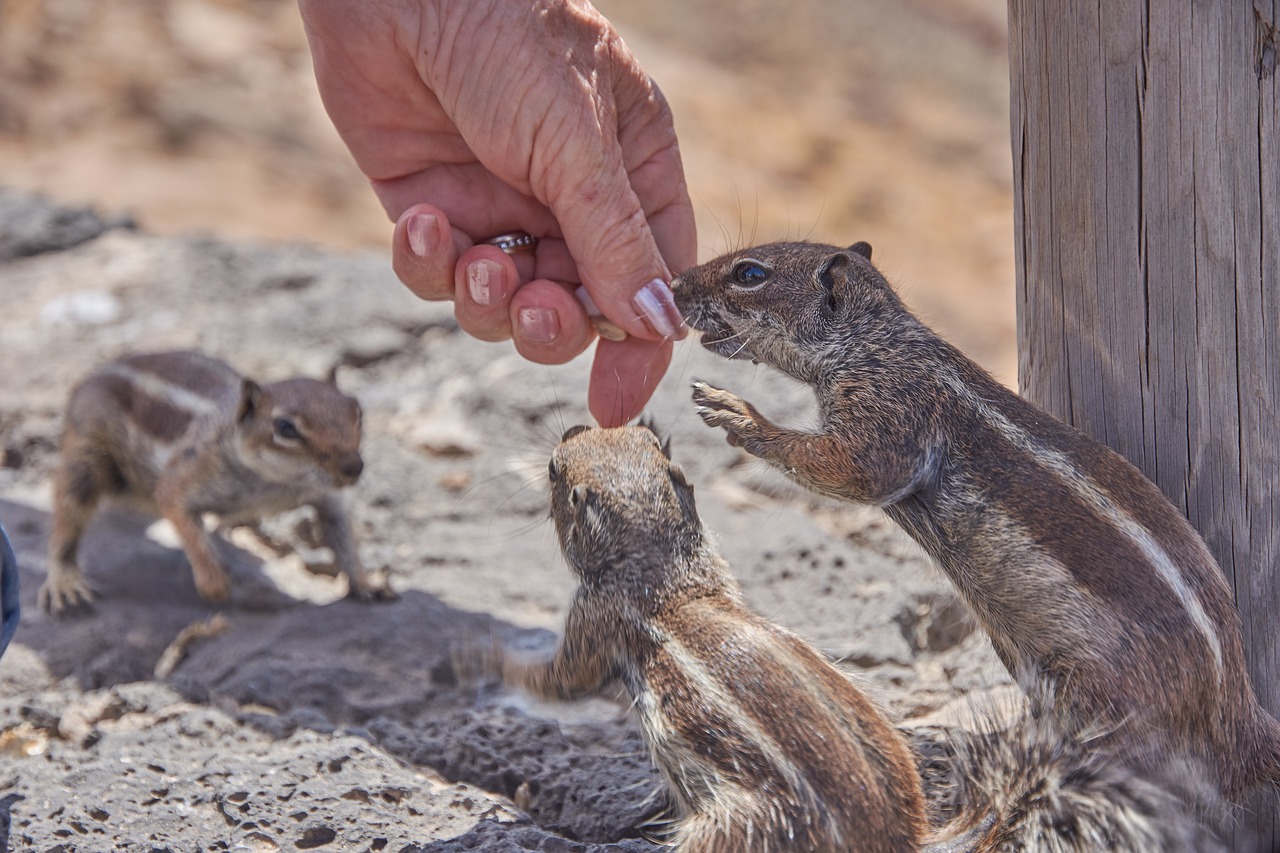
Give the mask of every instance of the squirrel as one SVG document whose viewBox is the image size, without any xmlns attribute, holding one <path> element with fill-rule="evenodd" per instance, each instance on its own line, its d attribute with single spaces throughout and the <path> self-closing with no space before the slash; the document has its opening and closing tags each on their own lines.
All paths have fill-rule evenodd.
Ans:
<svg viewBox="0 0 1280 853">
<path fill-rule="evenodd" d="M 861 851 L 883 853 L 917 849 L 926 827 L 920 781 L 909 746 L 868 698 L 804 641 L 747 610 L 727 565 L 704 530 L 696 511 L 692 487 L 651 428 L 641 426 L 610 429 L 568 429 L 550 461 L 551 512 L 565 559 L 580 582 L 554 655 L 533 661 L 503 654 L 502 680 L 546 698 L 569 699 L 588 694 L 617 678 L 633 698 L 653 759 L 665 779 L 678 815 L 671 840 L 681 853 L 742 853 L 746 851 Z"/>
<path fill-rule="evenodd" d="M 863 241 L 846 248 L 807 243 L 777 243 L 735 251 L 680 274 L 672 284 L 677 304 L 708 349 L 723 356 L 764 362 L 814 388 L 822 422 L 814 433 L 777 426 L 739 396 L 698 382 L 693 398 L 705 423 L 727 430 L 728 440 L 823 495 L 879 506 L 932 556 L 984 627 L 1006 667 L 1049 683 L 1058 703 L 1076 719 L 1098 721 L 1139 738 L 1155 734 L 1216 771 L 1221 790 L 1233 799 L 1259 784 L 1280 782 L 1280 723 L 1259 705 L 1246 670 L 1240 621 L 1222 571 L 1187 519 L 1128 460 L 1013 394 L 912 315 L 871 261 L 871 247 Z"/>
<path fill-rule="evenodd" d="M 948 747 L 952 807 L 937 829 L 927 832 L 927 812 L 913 749 L 872 700 L 805 641 L 747 609 L 727 564 L 699 519 L 692 486 L 649 425 L 609 429 L 577 427 L 568 430 L 550 460 L 551 512 L 564 557 L 580 582 L 555 651 L 535 659 L 498 649 L 503 682 L 551 699 L 573 699 L 618 679 L 631 697 L 655 763 L 666 781 L 677 815 L 670 843 L 679 853 L 885 852 L 1167 850 L 1203 853 L 1214 848 L 1212 831 L 1200 820 L 1194 769 L 1175 759 L 1156 769 L 1176 771 L 1177 785 L 1164 785 L 1165 775 L 1140 778 L 1118 755 L 1096 749 L 1101 737 L 1068 728 L 1053 714 L 1028 714 L 1014 738 L 955 738 Z"/>
<path fill-rule="evenodd" d="M 322 531 L 321 542 L 332 550 L 337 567 L 348 577 L 351 596 L 367 599 L 392 595 L 387 585 L 373 582 L 363 568 L 341 490 L 356 483 L 364 467 L 360 451 L 362 412 L 357 400 L 340 392 L 335 382 L 298 377 L 261 385 L 222 362 L 193 351 L 129 355 L 100 366 L 73 389 L 68 403 L 54 483 L 54 515 L 48 576 L 38 595 L 41 608 L 54 613 L 92 600 L 92 592 L 76 561 L 80 537 L 102 498 L 126 498 L 172 522 L 190 561 L 197 590 L 205 600 L 217 603 L 229 598 L 229 578 L 202 523 L 204 513 L 215 513 L 223 526 L 252 523 L 268 515 L 308 505 L 314 507 Z"/>
</svg>

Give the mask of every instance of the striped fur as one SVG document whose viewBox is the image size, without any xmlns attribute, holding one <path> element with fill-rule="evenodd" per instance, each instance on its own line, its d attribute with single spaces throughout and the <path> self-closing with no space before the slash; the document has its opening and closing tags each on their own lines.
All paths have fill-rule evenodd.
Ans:
<svg viewBox="0 0 1280 853">
<path fill-rule="evenodd" d="M 565 556 L 581 582 L 556 653 L 548 661 L 505 661 L 504 678 L 544 696 L 568 698 L 594 690 L 610 679 L 619 678 L 632 696 L 654 759 L 667 781 L 679 816 L 669 841 L 682 853 L 891 852 L 917 850 L 924 828 L 920 784 L 909 748 L 872 702 L 805 642 L 745 609 L 728 568 L 702 529 L 689 485 L 646 427 L 570 431 L 551 460 L 552 512 Z"/>
<path fill-rule="evenodd" d="M 221 362 L 190 351 L 129 356 L 103 365 L 74 388 L 67 409 L 54 485 L 54 524 L 50 544 L 49 575 L 39 594 L 41 606 L 54 612 L 90 600 L 91 592 L 76 561 L 80 536 L 102 498 L 125 498 L 172 521 L 192 566 L 198 592 L 209 601 L 226 600 L 230 585 L 202 522 L 204 513 L 214 513 L 225 526 L 255 522 L 265 516 L 309 504 L 317 511 L 324 544 L 333 550 L 335 563 L 348 578 L 354 595 L 366 596 L 386 593 L 366 578 L 340 491 L 355 482 L 364 466 L 359 453 L 361 414 L 358 403 L 328 382 L 297 378 L 260 386 Z"/>
<path fill-rule="evenodd" d="M 764 361 L 815 387 L 823 422 L 816 434 L 778 427 L 737 396 L 699 383 L 693 394 L 706 423 L 726 429 L 731 441 L 823 494 L 880 506 L 930 553 L 974 611 L 1008 668 L 1038 672 L 1076 719 L 1101 719 L 1138 738 L 1160 736 L 1172 747 L 1206 759 L 1232 797 L 1259 783 L 1280 783 L 1278 724 L 1258 705 L 1246 671 L 1238 616 L 1222 572 L 1185 518 L 1126 460 L 1011 393 L 912 316 L 870 262 L 870 248 L 786 243 L 744 249 L 685 272 L 674 283 L 676 301 L 707 347 L 725 356 Z"/>
</svg>

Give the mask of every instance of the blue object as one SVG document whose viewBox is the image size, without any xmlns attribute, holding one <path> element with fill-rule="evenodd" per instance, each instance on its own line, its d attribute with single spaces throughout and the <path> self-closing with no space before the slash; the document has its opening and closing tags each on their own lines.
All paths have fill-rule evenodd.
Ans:
<svg viewBox="0 0 1280 853">
<path fill-rule="evenodd" d="M 20 613 L 19 602 L 19 580 L 17 560 L 2 525 L 0 525 L 0 656 L 2 656 L 17 628 Z"/>
</svg>

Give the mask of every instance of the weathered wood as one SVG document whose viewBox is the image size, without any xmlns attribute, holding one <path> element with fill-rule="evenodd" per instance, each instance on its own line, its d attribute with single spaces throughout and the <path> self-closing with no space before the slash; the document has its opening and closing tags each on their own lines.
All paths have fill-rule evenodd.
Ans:
<svg viewBox="0 0 1280 853">
<path fill-rule="evenodd" d="M 1256 690 L 1266 707 L 1280 713 L 1280 85 L 1275 74 L 1280 46 L 1280 0 L 1151 0 L 1123 2 L 1009 0 L 1011 89 L 1018 283 L 1019 373 L 1023 394 L 1120 451 L 1161 486 L 1205 537 L 1235 590 Z M 1280 807 L 1275 797 L 1253 804 L 1257 817 L 1245 816 L 1242 832 L 1258 840 L 1239 849 L 1280 850 Z"/>
</svg>

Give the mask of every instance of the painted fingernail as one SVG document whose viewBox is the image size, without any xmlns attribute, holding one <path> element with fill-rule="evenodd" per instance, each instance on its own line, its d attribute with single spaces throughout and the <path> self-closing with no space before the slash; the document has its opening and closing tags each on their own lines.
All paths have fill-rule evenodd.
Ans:
<svg viewBox="0 0 1280 853">
<path fill-rule="evenodd" d="M 531 307 L 520 309 L 518 313 L 518 321 L 522 335 L 526 339 L 531 342 L 543 344 L 553 343 L 558 337 L 561 330 L 558 315 L 551 309 Z"/>
<path fill-rule="evenodd" d="M 498 263 L 487 259 L 480 259 L 469 264 L 466 269 L 466 276 L 468 292 L 471 300 L 477 305 L 488 306 L 494 303 L 502 292 L 504 271 L 502 266 Z"/>
<path fill-rule="evenodd" d="M 659 279 L 654 279 L 638 291 L 633 298 L 633 306 L 653 332 L 665 338 L 682 338 L 687 331 L 681 315 L 674 302 L 672 292 L 666 283 Z"/>
<path fill-rule="evenodd" d="M 417 214 L 410 217 L 406 229 L 411 250 L 416 256 L 424 258 L 435 252 L 438 245 L 438 225 L 436 216 L 429 214 Z"/>
</svg>

